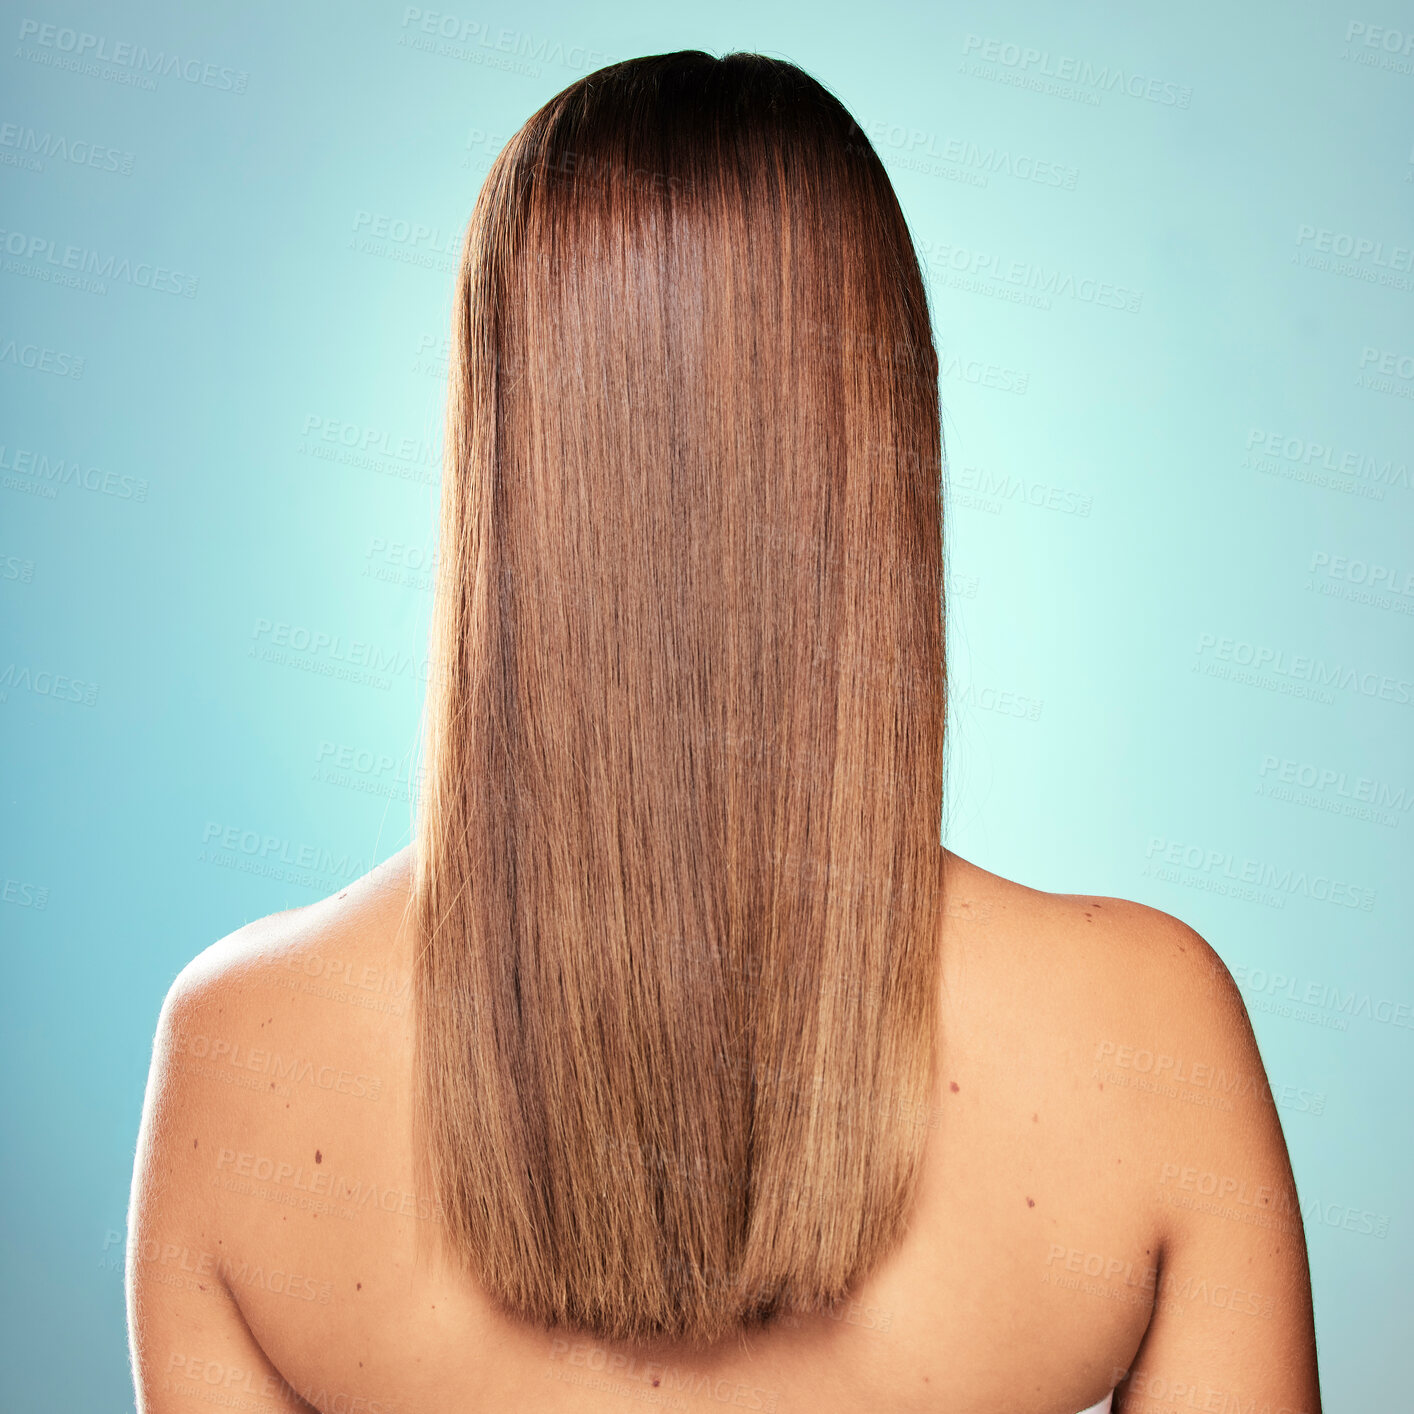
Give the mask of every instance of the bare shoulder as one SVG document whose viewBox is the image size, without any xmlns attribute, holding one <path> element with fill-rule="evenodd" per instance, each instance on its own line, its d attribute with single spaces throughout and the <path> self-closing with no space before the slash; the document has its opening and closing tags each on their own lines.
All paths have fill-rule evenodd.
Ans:
<svg viewBox="0 0 1414 1414">
<path fill-rule="evenodd" d="M 1310 1285 L 1300 1208 L 1276 1107 L 1242 997 L 1216 947 L 1180 918 L 1130 899 L 1037 890 L 949 854 L 945 861 L 941 1034 L 956 1152 L 988 1171 L 987 1186 L 1010 1198 L 1017 1178 L 1025 1187 L 1026 1212 L 1044 1214 L 1047 1266 L 1101 1279 L 1091 1284 L 1104 1295 L 1130 1296 L 1110 1273 L 1143 1270 L 1153 1305 L 1135 1355 L 1105 1375 L 1119 1390 L 1117 1408 L 1144 1406 L 1182 1386 L 1210 1408 L 1228 1401 L 1309 1411 L 1319 1409 Z"/>
<path fill-rule="evenodd" d="M 259 918 L 201 951 L 176 977 L 160 1008 L 137 1146 L 128 1218 L 127 1301 L 134 1374 L 145 1410 L 170 1409 L 192 1397 L 213 1369 L 238 1370 L 251 1387 L 279 1393 L 285 1389 L 274 1363 L 292 1312 L 329 1299 L 339 1274 L 333 1226 L 317 1219 L 330 1211 L 333 1170 L 378 1177 L 400 1157 L 408 1056 L 405 1040 L 409 1000 L 401 927 L 410 873 L 406 851 L 316 904 Z M 286 1391 L 289 1408 L 312 1408 Z"/>
<path fill-rule="evenodd" d="M 405 849 L 346 887 L 315 903 L 258 918 L 202 950 L 184 967 L 171 986 L 163 1005 L 159 1041 L 200 1023 L 230 1033 L 211 1041 L 236 1041 L 248 1022 L 258 1031 L 282 1025 L 278 1016 L 265 1014 L 278 999 L 287 1026 L 296 1025 L 306 1036 L 326 1034 L 351 1015 L 402 1017 L 409 1000 L 409 957 L 405 915 L 411 887 L 411 850 Z M 319 1003 L 348 1002 L 348 1008 L 335 1011 Z"/>
<path fill-rule="evenodd" d="M 1159 909 L 1127 899 L 1036 890 L 949 856 L 944 943 L 944 1032 L 951 1025 L 964 1052 L 989 1059 L 991 1084 L 1016 1113 L 1038 1110 L 1028 1097 L 1043 1094 L 1066 1130 L 1104 1148 L 1124 1174 L 1129 1198 L 1149 1211 L 1159 1240 L 1190 1223 L 1199 1189 L 1262 1192 L 1264 1202 L 1296 1208 L 1287 1152 L 1266 1070 L 1240 992 L 1215 948 L 1189 924 Z"/>
<path fill-rule="evenodd" d="M 1304 1281 L 1304 1242 L 1288 1154 L 1263 1060 L 1238 987 L 1215 948 L 1189 924 L 1159 909 L 1126 899 L 1035 890 L 952 856 L 948 861 L 951 900 L 944 934 L 946 1010 L 977 1051 L 999 1056 L 998 1081 L 1014 1087 L 1018 1109 L 1028 1093 L 1045 1090 L 1072 1133 L 1085 1134 L 1087 1150 L 1122 1157 L 1131 1198 L 1148 1210 L 1164 1250 L 1249 1245 L 1254 1233 L 1285 1238 L 1290 1267 L 1276 1263 L 1271 1281 L 1299 1285 Z"/>
<path fill-rule="evenodd" d="M 1033 1022 L 1104 1024 L 1135 1044 L 1198 1044 L 1242 1051 L 1251 1044 L 1251 1030 L 1240 992 L 1216 949 L 1188 923 L 1155 907 L 1125 898 L 1043 891 L 1000 876 L 949 852 L 945 877 L 946 937 L 958 955 L 955 968 L 980 973 L 1033 1011 Z"/>
<path fill-rule="evenodd" d="M 184 967 L 167 992 L 158 1017 L 135 1174 L 134 1203 L 141 1185 L 161 1178 L 173 1204 L 208 1213 L 223 1154 L 255 1144 L 281 1142 L 314 1112 L 326 1117 L 358 1099 L 375 1102 L 401 1081 L 406 1065 L 403 1036 L 412 997 L 403 916 L 410 884 L 410 851 L 405 850 L 340 891 L 316 903 L 259 918 L 205 948 Z"/>
</svg>

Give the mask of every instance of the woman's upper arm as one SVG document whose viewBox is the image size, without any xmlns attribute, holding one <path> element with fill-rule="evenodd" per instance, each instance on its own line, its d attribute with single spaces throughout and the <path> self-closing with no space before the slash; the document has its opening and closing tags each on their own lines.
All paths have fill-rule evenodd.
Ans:
<svg viewBox="0 0 1414 1414">
<path fill-rule="evenodd" d="M 125 1281 L 131 1358 L 139 1414 L 160 1414 L 193 1408 L 192 1400 L 238 1398 L 241 1407 L 287 1414 L 310 1408 L 283 1379 L 252 1335 L 224 1276 L 216 1158 L 242 1124 L 239 1096 L 208 1077 L 207 1069 L 193 1055 L 192 1037 L 220 1035 L 224 992 L 239 980 L 208 963 L 187 968 L 170 989 L 161 1011 L 143 1109 L 130 1200 Z"/>
<path fill-rule="evenodd" d="M 1153 1148 L 1152 1186 L 1164 1236 L 1155 1306 L 1150 1326 L 1115 1399 L 1118 1414 L 1188 1414 L 1192 1411 L 1261 1411 L 1265 1414 L 1319 1414 L 1320 1401 L 1311 1289 L 1301 1213 L 1284 1137 L 1255 1038 L 1238 990 L 1217 955 L 1190 928 L 1167 919 L 1178 930 L 1187 960 L 1170 1001 L 1183 1019 L 1175 1057 L 1205 1081 L 1184 1103 L 1164 1107 L 1174 1118 Z"/>
</svg>

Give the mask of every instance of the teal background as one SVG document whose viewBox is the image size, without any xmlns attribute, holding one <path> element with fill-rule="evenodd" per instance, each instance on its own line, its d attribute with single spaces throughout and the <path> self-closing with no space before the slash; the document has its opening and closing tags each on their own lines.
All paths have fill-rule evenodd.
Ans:
<svg viewBox="0 0 1414 1414">
<path fill-rule="evenodd" d="M 1397 1406 L 1407 1391 L 1408 1274 L 1414 1253 L 1407 1098 L 1414 984 L 1408 949 L 1414 581 L 1411 398 L 1414 394 L 1414 9 L 1386 4 L 1213 5 L 1138 13 L 1119 5 L 746 3 L 474 6 L 432 12 L 479 26 L 458 53 L 440 52 L 399 4 L 7 5 L 3 25 L 0 561 L 5 1097 L 5 1407 L 35 1411 L 131 1409 L 119 1263 L 134 1142 L 157 1010 L 169 982 L 192 955 L 251 918 L 318 899 L 404 845 L 420 703 L 452 251 L 491 156 L 537 105 L 587 70 L 617 58 L 687 47 L 759 50 L 793 59 L 834 90 L 874 138 L 928 262 L 946 413 L 952 719 L 946 843 L 979 864 L 1041 888 L 1137 898 L 1193 923 L 1239 976 L 1279 1101 L 1306 1214 L 1327 1410 Z M 68 246 L 116 263 L 101 290 L 55 283 Z M 152 79 L 126 61 L 123 44 L 178 58 L 183 68 Z M 170 293 L 120 271 L 177 271 Z M 73 68 L 78 33 L 101 38 Z"/>
</svg>

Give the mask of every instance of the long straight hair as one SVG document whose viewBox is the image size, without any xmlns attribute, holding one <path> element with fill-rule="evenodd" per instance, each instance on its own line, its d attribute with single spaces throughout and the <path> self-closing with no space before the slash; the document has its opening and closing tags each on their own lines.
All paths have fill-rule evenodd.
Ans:
<svg viewBox="0 0 1414 1414">
<path fill-rule="evenodd" d="M 936 1036 L 944 714 L 937 362 L 919 261 L 878 154 L 836 98 L 793 64 L 753 54 L 687 51 L 616 63 L 578 80 L 535 113 L 497 156 L 474 205 L 457 277 L 422 791 L 416 829 L 416 1153 L 445 1219 L 436 1239 L 508 1313 L 613 1339 L 713 1340 L 788 1310 L 827 1311 L 896 1243 L 906 1224 L 929 1127 Z"/>
</svg>

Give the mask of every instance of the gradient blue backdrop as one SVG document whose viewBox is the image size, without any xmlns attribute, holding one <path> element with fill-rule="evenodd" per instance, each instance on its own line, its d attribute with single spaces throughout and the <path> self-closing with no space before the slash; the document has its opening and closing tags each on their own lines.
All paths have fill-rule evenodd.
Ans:
<svg viewBox="0 0 1414 1414">
<path fill-rule="evenodd" d="M 946 406 L 952 717 L 946 843 L 982 865 L 1043 888 L 1134 897 L 1181 916 L 1208 937 L 1242 984 L 1278 1097 L 1306 1213 L 1328 1410 L 1396 1407 L 1408 1399 L 1411 975 L 1408 941 L 1414 580 L 1411 397 L 1414 393 L 1414 8 L 1383 3 L 1201 4 L 1180 12 L 1115 5 L 728 2 L 687 7 L 467 4 L 7 5 L 3 22 L 0 553 L 5 1068 L 3 1407 L 33 1411 L 130 1409 L 121 1287 L 121 1233 L 154 1019 L 166 987 L 188 958 L 245 921 L 328 894 L 407 842 L 424 653 L 452 251 L 491 156 L 536 106 L 582 73 L 617 58 L 687 47 L 759 50 L 796 60 L 836 92 L 875 139 L 927 260 Z"/>
</svg>

